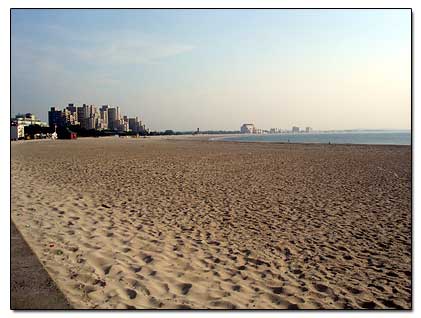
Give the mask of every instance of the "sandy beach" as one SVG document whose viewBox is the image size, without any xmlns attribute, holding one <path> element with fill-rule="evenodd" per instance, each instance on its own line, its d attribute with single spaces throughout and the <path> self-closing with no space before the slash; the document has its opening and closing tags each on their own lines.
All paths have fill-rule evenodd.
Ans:
<svg viewBox="0 0 421 318">
<path fill-rule="evenodd" d="M 12 219 L 18 229 L 73 308 L 120 309 L 206 309 L 378 309 L 411 309 L 411 147 L 405 146 L 314 145 L 218 142 L 193 137 L 182 140 L 167 138 L 90 138 L 86 139 L 12 143 L 11 153 Z"/>
</svg>

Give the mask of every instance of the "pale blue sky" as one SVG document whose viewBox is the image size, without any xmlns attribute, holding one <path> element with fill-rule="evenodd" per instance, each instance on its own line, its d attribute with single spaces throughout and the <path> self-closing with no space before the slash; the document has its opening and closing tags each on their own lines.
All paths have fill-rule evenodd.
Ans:
<svg viewBox="0 0 421 318">
<path fill-rule="evenodd" d="M 32 112 L 45 120 L 50 106 L 64 107 L 68 103 L 109 104 L 121 107 L 124 114 L 131 116 L 139 115 L 150 129 L 190 130 L 199 127 L 203 129 L 238 129 L 243 122 L 253 122 L 260 128 L 302 126 L 311 126 L 317 129 L 381 128 L 410 129 L 411 10 L 16 10 L 12 11 L 12 114 L 19 112 Z"/>
</svg>

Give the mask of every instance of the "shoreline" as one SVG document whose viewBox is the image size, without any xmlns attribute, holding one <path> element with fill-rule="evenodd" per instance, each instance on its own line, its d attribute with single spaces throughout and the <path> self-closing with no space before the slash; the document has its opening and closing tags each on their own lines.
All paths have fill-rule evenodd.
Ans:
<svg viewBox="0 0 421 318">
<path fill-rule="evenodd" d="M 259 143 L 282 144 L 305 144 L 336 145 L 364 145 L 373 146 L 377 145 L 382 146 L 407 146 L 412 147 L 412 143 L 407 144 L 385 143 L 361 143 L 329 142 L 300 142 L 294 141 L 290 142 L 286 141 L 275 141 L 265 140 L 255 141 L 257 140 L 250 141 L 246 141 L 247 137 L 262 136 L 260 135 L 249 135 L 245 136 L 244 134 L 233 136 L 229 136 L 213 137 L 208 140 L 211 141 L 220 141 L 229 142 L 252 143 Z M 239 137 L 244 140 L 227 140 L 225 139 L 236 138 Z M 285 134 L 278 134 L 281 136 L 285 136 Z M 291 134 L 291 136 L 296 136 L 298 135 Z M 271 134 L 263 136 L 272 136 Z"/>
<path fill-rule="evenodd" d="M 197 135 L 164 135 L 140 137 L 136 138 L 131 136 L 125 136 L 121 137 L 111 136 L 87 137 L 78 137 L 79 140 L 122 140 L 162 140 L 181 140 L 179 141 L 188 140 L 195 141 L 224 142 L 259 144 L 270 144 L 293 145 L 299 144 L 306 145 L 328 145 L 332 146 L 336 145 L 341 146 L 404 146 L 412 148 L 412 144 L 403 144 L 381 143 L 350 143 L 306 142 L 297 142 L 275 141 L 263 141 L 225 140 L 230 138 L 262 136 L 260 135 L 252 135 L 246 136 L 243 134 L 229 134 L 225 135 L 221 134 L 199 134 Z M 30 140 L 25 140 L 11 141 L 11 144 L 20 144 L 30 142 L 54 142 L 53 140 L 45 139 L 32 139 Z M 68 140 L 66 139 L 58 139 L 57 141 Z M 282 136 L 286 134 L 278 134 Z M 292 134 L 290 135 L 294 136 L 296 135 Z"/>
<path fill-rule="evenodd" d="M 367 146 L 371 147 L 375 146 L 386 147 L 412 147 L 412 145 L 400 144 L 375 144 L 353 143 L 332 143 L 306 142 L 282 142 L 260 141 L 241 141 L 225 140 L 227 141 L 221 140 L 209 140 L 212 141 L 218 141 L 229 142 L 247 144 L 271 144 L 278 145 L 305 145 L 312 146 L 310 145 L 331 146 Z"/>
</svg>

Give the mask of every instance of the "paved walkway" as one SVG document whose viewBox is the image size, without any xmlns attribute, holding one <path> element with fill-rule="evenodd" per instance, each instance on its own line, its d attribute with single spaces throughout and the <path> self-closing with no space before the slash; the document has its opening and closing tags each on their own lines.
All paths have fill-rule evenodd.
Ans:
<svg viewBox="0 0 421 318">
<path fill-rule="evenodd" d="M 12 310 L 29 309 L 72 309 L 65 297 L 55 284 L 41 264 L 38 259 L 24 240 L 12 221 L 11 224 L 11 281 L 10 285 L 11 291 L 11 300 L 10 305 Z"/>
</svg>

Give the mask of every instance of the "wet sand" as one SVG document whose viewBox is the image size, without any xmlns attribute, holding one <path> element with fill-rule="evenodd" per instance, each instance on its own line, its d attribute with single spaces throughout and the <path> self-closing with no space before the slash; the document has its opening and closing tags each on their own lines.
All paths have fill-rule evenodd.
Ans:
<svg viewBox="0 0 421 318">
<path fill-rule="evenodd" d="M 28 243 L 74 308 L 167 308 L 274 309 L 411 308 L 411 147 L 405 146 L 309 145 L 211 142 L 193 138 L 179 140 L 162 138 L 136 139 L 109 138 L 12 143 L 12 219 Z"/>
</svg>

